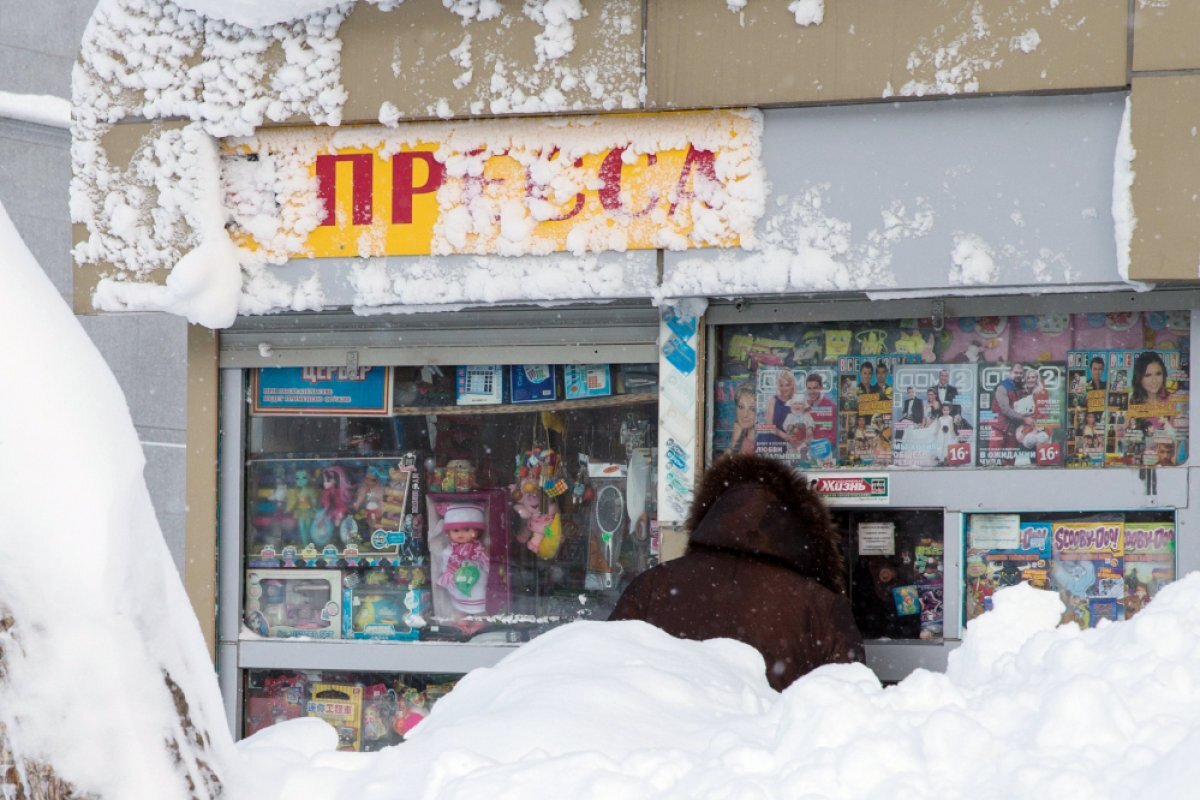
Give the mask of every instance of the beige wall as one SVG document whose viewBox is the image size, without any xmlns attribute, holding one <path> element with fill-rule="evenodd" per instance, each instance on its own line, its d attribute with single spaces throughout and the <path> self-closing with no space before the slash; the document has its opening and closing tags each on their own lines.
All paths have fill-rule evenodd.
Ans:
<svg viewBox="0 0 1200 800">
<path fill-rule="evenodd" d="M 1166 3 L 1151 4 L 1143 0 L 1135 3 L 1133 53 L 1133 70 L 1138 71 L 1200 69 L 1200 3 L 1193 0 L 1176 0 Z"/>
<path fill-rule="evenodd" d="M 1132 162 L 1135 174 L 1132 195 L 1137 222 L 1131 245 L 1131 277 L 1144 280 L 1197 280 L 1200 276 L 1200 109 L 1200 73 L 1182 76 L 1134 77 L 1132 87 L 1132 141 L 1137 154 Z"/>
<path fill-rule="evenodd" d="M 722 2 L 697 3 L 692 0 L 653 0 L 649 5 L 647 52 L 650 108 L 808 103 L 879 99 L 889 93 L 934 95 L 965 92 L 976 81 L 978 92 L 1056 91 L 1126 85 L 1127 0 L 1062 0 L 1057 5 L 1023 0 L 982 0 L 976 4 L 952 0 L 829 0 L 821 25 L 798 26 L 783 3 L 749 0 L 742 14 L 731 14 Z"/>
<path fill-rule="evenodd" d="M 217 563 L 217 450 L 219 415 L 218 378 L 218 337 L 216 333 L 191 324 L 188 328 L 186 499 L 187 506 L 184 575 L 185 588 L 199 620 L 210 654 L 215 659 L 216 631 Z"/>
</svg>

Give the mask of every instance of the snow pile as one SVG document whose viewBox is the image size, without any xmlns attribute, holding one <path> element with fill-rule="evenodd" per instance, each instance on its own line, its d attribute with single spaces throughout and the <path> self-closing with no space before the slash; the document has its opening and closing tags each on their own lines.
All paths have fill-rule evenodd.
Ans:
<svg viewBox="0 0 1200 800">
<path fill-rule="evenodd" d="M 795 23 L 800 26 L 820 25 L 824 18 L 824 0 L 793 0 L 787 5 L 787 10 L 794 15 Z"/>
<path fill-rule="evenodd" d="M 99 353 L 30 254 L 0 206 L 0 242 L 6 286 L 0 300 L 0 371 L 15 381 L 0 399 L 0 582 L 0 618 L 9 613 L 16 624 L 0 637 L 4 676 L 0 680 L 0 720 L 18 761 L 46 762 L 87 796 L 136 798 L 205 796 L 236 762 L 212 668 L 198 626 L 160 532 L 142 474 L 144 460 L 123 395 Z"/>
<path fill-rule="evenodd" d="M 1074 624 L 1056 627 L 1063 608 L 1056 595 L 1022 585 L 996 594 L 996 609 L 973 622 L 946 675 L 920 671 L 887 690 L 861 665 L 825 666 L 778 695 L 766 685 L 763 662 L 754 650 L 729 640 L 682 642 L 640 622 L 570 624 L 523 646 L 495 668 L 472 672 L 439 704 L 405 744 L 371 755 L 331 752 L 335 737 L 308 720 L 283 723 L 240 744 L 261 784 L 246 784 L 259 799 L 305 798 L 652 797 L 726 798 L 733 796 L 851 798 L 892 796 L 939 798 L 1185 796 L 1200 774 L 1193 752 L 1200 741 L 1200 576 L 1194 575 L 1164 590 L 1135 620 L 1081 632 Z"/>
<path fill-rule="evenodd" d="M 66 128 L 70 126 L 71 114 L 70 103 L 66 99 L 48 95 L 36 95 L 22 94 L 0 91 L 0 119 L 11 119 L 59 128 Z"/>
<path fill-rule="evenodd" d="M 987 285 L 995 282 L 999 273 L 993 250 L 983 238 L 975 234 L 957 233 L 954 237 L 954 247 L 951 253 L 952 266 L 948 276 L 949 284 L 955 286 Z"/>
<path fill-rule="evenodd" d="M 1114 156 L 1112 202 L 1111 211 L 1114 224 L 1118 271 L 1123 280 L 1129 281 L 1132 239 L 1137 223 L 1132 197 L 1132 188 L 1135 176 L 1133 166 L 1136 150 L 1132 143 L 1131 114 L 1131 97 L 1126 97 L 1124 110 Z"/>
</svg>

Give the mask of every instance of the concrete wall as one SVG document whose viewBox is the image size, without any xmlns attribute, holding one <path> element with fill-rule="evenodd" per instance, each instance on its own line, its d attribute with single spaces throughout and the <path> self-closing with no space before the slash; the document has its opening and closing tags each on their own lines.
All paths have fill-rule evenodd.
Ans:
<svg viewBox="0 0 1200 800">
<path fill-rule="evenodd" d="M 83 326 L 111 366 L 125 392 L 146 458 L 146 476 L 165 539 L 177 565 L 182 570 L 184 534 L 184 481 L 186 378 L 186 322 L 160 313 L 80 317 Z M 73 283 L 68 196 L 70 174 L 69 131 L 0 118 L 0 201 L 67 303 L 71 302 Z M 0 91 L 70 97 L 70 71 L 96 0 L 0 0 Z M 22 346 L 11 341 L 3 346 Z"/>
</svg>

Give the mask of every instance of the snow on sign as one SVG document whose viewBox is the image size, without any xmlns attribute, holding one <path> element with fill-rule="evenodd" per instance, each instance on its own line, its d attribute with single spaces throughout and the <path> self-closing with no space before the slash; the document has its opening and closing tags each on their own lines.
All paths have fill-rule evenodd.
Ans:
<svg viewBox="0 0 1200 800">
<path fill-rule="evenodd" d="M 762 214 L 761 117 L 757 112 L 718 111 L 669 114 L 413 124 L 405 126 L 263 131 L 253 137 L 225 140 L 222 157 L 222 178 L 233 238 L 240 246 L 277 261 L 284 258 L 448 254 L 515 255 L 661 248 L 728 247 L 751 244 L 755 223 Z"/>
<path fill-rule="evenodd" d="M 859 505 L 887 505 L 890 499 L 890 487 L 889 476 L 885 473 L 866 473 L 848 474 L 840 473 L 822 474 L 810 472 L 806 473 L 811 487 L 820 495 L 827 505 L 834 506 Z"/>
</svg>

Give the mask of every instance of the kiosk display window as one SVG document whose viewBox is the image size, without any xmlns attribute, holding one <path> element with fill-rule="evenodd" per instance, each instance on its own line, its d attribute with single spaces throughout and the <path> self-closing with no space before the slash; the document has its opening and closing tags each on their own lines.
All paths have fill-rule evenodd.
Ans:
<svg viewBox="0 0 1200 800">
<path fill-rule="evenodd" d="M 912 640 L 939 642 L 943 639 L 944 614 L 945 554 L 942 509 L 848 509 L 834 508 L 831 515 L 842 536 L 849 577 L 848 584 L 852 609 L 860 631 L 866 640 Z"/>
<path fill-rule="evenodd" d="M 993 593 L 1002 588 L 1026 581 L 1036 588 L 1058 592 L 1065 606 L 1064 621 L 1076 621 L 1082 628 L 1094 627 L 1102 620 L 1131 619 L 1154 598 L 1161 588 L 1176 578 L 1176 513 L 1169 511 L 1141 511 L 1137 512 L 1070 513 L 995 513 L 966 515 L 964 551 L 965 618 L 967 622 L 991 608 Z"/>
<path fill-rule="evenodd" d="M 300 368 L 257 369 L 252 375 L 245 478 L 243 637 L 521 642 L 552 626 L 579 618 L 604 619 L 629 581 L 660 558 L 656 508 L 657 366 L 636 364 L 373 367 L 353 371 Z"/>
<path fill-rule="evenodd" d="M 244 675 L 244 697 L 243 736 L 249 736 L 282 721 L 304 717 L 321 718 L 338 731 L 338 749 L 346 751 L 374 751 L 403 741 L 406 735 L 427 716 L 435 703 L 451 690 L 461 675 L 360 672 L 332 672 L 289 670 L 247 670 Z"/>
<path fill-rule="evenodd" d="M 1142 467 L 1177 466 L 1187 464 L 1188 401 L 1190 382 L 1189 311 L 1121 312 L 951 318 L 936 330 L 929 319 L 820 323 L 737 324 L 720 327 L 713 393 L 712 452 L 759 453 L 806 469 Z"/>
</svg>

